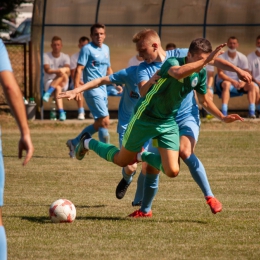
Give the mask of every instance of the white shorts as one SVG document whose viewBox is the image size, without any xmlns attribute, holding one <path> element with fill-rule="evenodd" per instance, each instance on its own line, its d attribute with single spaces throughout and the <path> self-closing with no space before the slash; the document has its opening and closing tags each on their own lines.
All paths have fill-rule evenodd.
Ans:
<svg viewBox="0 0 260 260">
<path fill-rule="evenodd" d="M 53 80 L 54 79 L 49 79 L 51 80 L 48 80 L 45 84 L 44 88 L 45 92 L 48 91 L 49 88 Z M 67 84 L 62 88 L 62 91 L 67 91 L 69 86 L 69 82 L 65 83 Z"/>
</svg>

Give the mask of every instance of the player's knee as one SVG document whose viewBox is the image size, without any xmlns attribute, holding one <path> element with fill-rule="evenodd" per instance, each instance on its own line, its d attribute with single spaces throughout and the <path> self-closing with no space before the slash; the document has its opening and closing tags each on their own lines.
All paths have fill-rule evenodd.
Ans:
<svg viewBox="0 0 260 260">
<path fill-rule="evenodd" d="M 182 160 L 184 160 L 188 158 L 191 154 L 189 150 L 184 148 L 180 148 L 179 155 Z"/>
<path fill-rule="evenodd" d="M 179 172 L 179 166 L 174 166 L 176 167 L 173 167 L 169 169 L 166 170 L 165 173 L 168 177 L 173 178 L 178 176 Z"/>
</svg>

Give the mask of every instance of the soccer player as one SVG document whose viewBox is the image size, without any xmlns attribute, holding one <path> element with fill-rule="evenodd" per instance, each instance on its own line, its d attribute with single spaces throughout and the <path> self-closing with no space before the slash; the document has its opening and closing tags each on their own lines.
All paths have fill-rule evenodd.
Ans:
<svg viewBox="0 0 260 260">
<path fill-rule="evenodd" d="M 79 52 L 78 52 L 74 54 L 73 54 L 70 59 L 70 66 L 71 82 L 71 88 L 74 88 L 74 84 L 75 70 L 77 66 L 78 56 L 79 58 Z M 84 120 L 85 118 L 85 113 L 83 103 L 83 96 L 84 95 L 80 94 L 80 99 L 79 97 L 77 101 L 78 107 L 78 119 L 80 120 Z M 84 46 L 89 43 L 89 38 L 85 36 L 83 36 L 79 38 L 78 45 L 79 49 L 80 49 Z M 83 80 L 83 76 L 82 74 L 80 80 L 79 84 L 82 85 L 84 84 Z"/>
<path fill-rule="evenodd" d="M 4 92 L 8 102 L 12 110 L 20 131 L 21 137 L 18 146 L 18 157 L 21 158 L 23 150 L 27 151 L 26 152 L 26 156 L 23 162 L 23 165 L 26 165 L 32 157 L 34 149 L 31 141 L 30 132 L 27 121 L 24 103 L 23 102 L 23 98 L 19 87 L 14 77 L 11 66 L 7 51 L 1 39 L 0 40 L 0 82 L 3 87 Z M 5 231 L 2 220 L 2 212 L 1 207 L 3 206 L 4 186 L 4 180 L 5 176 L 2 152 L 1 133 L 0 134 L 0 260 L 7 260 L 7 244 Z"/>
<path fill-rule="evenodd" d="M 43 101 L 48 102 L 51 95 L 54 91 L 56 99 L 58 95 L 61 91 L 65 91 L 68 89 L 70 70 L 70 59 L 68 55 L 61 52 L 62 46 L 62 41 L 60 37 L 54 36 L 51 43 L 52 52 L 44 53 L 44 76 L 45 92 L 43 96 Z M 59 112 L 59 121 L 66 121 L 66 114 L 63 108 L 62 100 L 57 100 L 57 105 Z"/>
<path fill-rule="evenodd" d="M 161 171 L 170 177 L 177 177 L 179 170 L 179 165 L 178 161 L 179 155 L 179 135 L 178 126 L 175 120 L 177 112 L 183 98 L 191 91 L 195 88 L 200 94 L 200 100 L 207 109 L 210 101 L 209 101 L 206 94 L 206 73 L 203 67 L 212 60 L 214 60 L 219 51 L 225 44 L 221 45 L 212 53 L 211 44 L 205 39 L 200 38 L 193 41 L 190 46 L 188 55 L 186 59 L 181 59 L 171 58 L 166 61 L 159 72 L 160 78 L 157 84 L 152 85 L 145 97 L 141 99 L 136 107 L 134 115 L 129 123 L 123 139 L 123 144 L 120 150 L 116 147 L 112 145 L 103 143 L 93 139 L 88 133 L 84 134 L 76 148 L 76 158 L 82 160 L 89 149 L 94 151 L 101 157 L 122 167 L 137 161 L 144 161 Z M 160 156 L 147 152 L 140 153 L 143 144 L 152 138 L 157 143 Z M 237 115 L 231 115 L 224 117 L 222 113 L 213 105 L 209 110 L 222 120 L 227 123 L 243 119 Z M 153 213 L 149 212 L 145 215 L 150 215 Z"/>
<path fill-rule="evenodd" d="M 92 41 L 81 49 L 78 60 L 77 65 L 75 76 L 75 83 L 74 87 L 78 89 L 82 70 L 83 72 L 83 79 L 85 83 L 97 78 L 112 74 L 113 72 L 110 63 L 110 56 L 109 47 L 103 43 L 105 39 L 106 35 L 105 30 L 105 25 L 97 23 L 92 25 L 90 30 L 91 32 L 91 37 Z M 103 85 L 97 88 L 84 92 L 84 97 L 87 104 L 94 118 L 94 123 L 88 126 L 75 138 L 67 141 L 67 145 L 70 150 L 70 156 L 74 158 L 74 150 L 83 132 L 88 131 L 91 135 L 98 132 L 99 140 L 105 143 L 109 143 L 109 134 L 108 130 L 109 124 L 109 116 L 107 104 L 107 94 L 106 87 L 107 86 Z M 77 95 L 76 100 L 79 98 Z"/>
</svg>

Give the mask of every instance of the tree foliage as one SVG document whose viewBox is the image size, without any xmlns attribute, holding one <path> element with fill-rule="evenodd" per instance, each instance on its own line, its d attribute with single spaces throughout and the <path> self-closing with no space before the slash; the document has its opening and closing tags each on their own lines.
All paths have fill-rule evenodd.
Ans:
<svg viewBox="0 0 260 260">
<path fill-rule="evenodd" d="M 2 18 L 8 14 L 9 14 L 15 11 L 15 9 L 23 3 L 29 2 L 25 0 L 1 0 L 0 3 L 0 20 L 1 18 L 0 23 L 1 23 Z"/>
</svg>

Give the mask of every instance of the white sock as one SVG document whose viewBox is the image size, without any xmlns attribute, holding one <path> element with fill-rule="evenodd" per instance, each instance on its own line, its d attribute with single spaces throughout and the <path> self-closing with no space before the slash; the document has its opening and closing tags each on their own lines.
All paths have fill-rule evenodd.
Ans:
<svg viewBox="0 0 260 260">
<path fill-rule="evenodd" d="M 140 163 L 142 161 L 142 157 L 141 159 L 142 153 L 141 152 L 137 154 L 137 159 Z"/>
<path fill-rule="evenodd" d="M 84 142 L 84 147 L 85 149 L 89 149 L 89 143 L 92 138 L 88 138 L 90 139 L 85 139 Z"/>
</svg>

